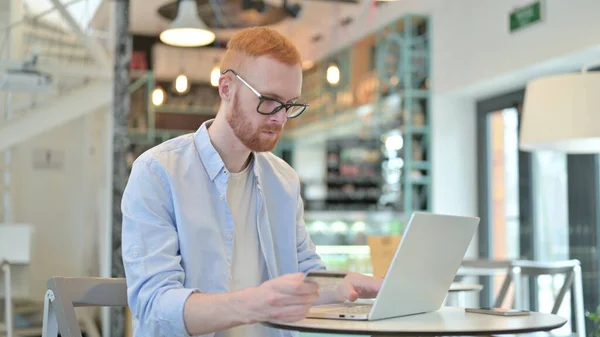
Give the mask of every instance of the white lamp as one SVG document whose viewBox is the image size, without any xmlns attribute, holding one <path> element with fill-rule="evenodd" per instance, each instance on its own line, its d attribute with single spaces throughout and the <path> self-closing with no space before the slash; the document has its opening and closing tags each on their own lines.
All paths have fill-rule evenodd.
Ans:
<svg viewBox="0 0 600 337">
<path fill-rule="evenodd" d="M 187 77 L 185 74 L 181 74 L 176 78 L 175 83 L 175 88 L 178 93 L 182 94 L 188 91 L 189 87 L 189 82 Z"/>
<path fill-rule="evenodd" d="M 159 106 L 163 104 L 165 99 L 165 93 L 163 89 L 159 87 L 156 87 L 152 93 L 152 101 L 155 106 Z"/>
<path fill-rule="evenodd" d="M 335 63 L 331 63 L 328 68 L 326 74 L 326 78 L 329 83 L 334 86 L 338 84 L 340 80 L 340 70 L 337 64 Z"/>
<path fill-rule="evenodd" d="M 160 39 L 163 43 L 180 47 L 195 47 L 207 45 L 211 43 L 215 40 L 215 34 L 209 30 L 205 23 L 201 21 L 198 12 L 197 4 L 195 0 L 180 0 L 178 7 L 178 12 L 177 16 L 167 29 L 160 34 Z"/>
<path fill-rule="evenodd" d="M 520 149 L 525 151 L 550 150 L 573 154 L 595 154 L 600 152 L 600 73 L 587 72 L 585 68 L 581 73 L 555 75 L 537 79 L 529 82 L 526 89 L 520 135 Z"/>
</svg>

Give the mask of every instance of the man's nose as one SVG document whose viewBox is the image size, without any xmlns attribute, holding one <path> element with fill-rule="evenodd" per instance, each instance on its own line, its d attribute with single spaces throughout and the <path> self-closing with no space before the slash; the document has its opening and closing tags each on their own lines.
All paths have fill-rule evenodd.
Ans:
<svg viewBox="0 0 600 337">
<path fill-rule="evenodd" d="M 274 114 L 273 113 L 270 117 L 271 122 L 281 125 L 285 124 L 288 118 L 287 115 L 287 111 L 285 107 L 284 107 Z"/>
</svg>

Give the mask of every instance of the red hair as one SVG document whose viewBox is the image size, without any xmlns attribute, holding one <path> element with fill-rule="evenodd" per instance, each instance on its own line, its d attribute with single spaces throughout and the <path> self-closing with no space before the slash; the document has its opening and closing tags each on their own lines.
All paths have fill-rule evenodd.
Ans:
<svg viewBox="0 0 600 337">
<path fill-rule="evenodd" d="M 234 60 L 239 58 L 231 54 L 241 54 L 241 56 L 257 57 L 264 56 L 269 57 L 290 66 L 302 64 L 301 56 L 298 50 L 292 42 L 285 36 L 273 29 L 265 27 L 254 27 L 237 31 L 229 41 L 227 45 L 227 51 L 224 56 L 222 68 L 227 68 L 233 66 Z"/>
</svg>

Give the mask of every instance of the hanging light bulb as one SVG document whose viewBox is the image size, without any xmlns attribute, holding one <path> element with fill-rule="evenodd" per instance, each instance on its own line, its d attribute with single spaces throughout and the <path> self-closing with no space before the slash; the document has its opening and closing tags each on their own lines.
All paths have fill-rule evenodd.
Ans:
<svg viewBox="0 0 600 337">
<path fill-rule="evenodd" d="M 327 70 L 326 77 L 328 82 L 332 85 L 336 85 L 339 83 L 340 79 L 340 70 L 337 64 L 335 62 L 331 64 L 330 64 Z"/>
<path fill-rule="evenodd" d="M 158 87 L 154 89 L 152 93 L 152 102 L 155 106 L 159 106 L 163 104 L 164 102 L 165 97 L 165 93 L 163 89 L 159 87 Z"/>
<path fill-rule="evenodd" d="M 183 73 L 176 78 L 175 85 L 175 89 L 179 94 L 184 93 L 189 89 L 189 85 L 188 78 Z"/>
<path fill-rule="evenodd" d="M 220 75 L 221 75 L 220 69 L 218 65 L 215 65 L 212 70 L 211 73 L 210 78 L 211 84 L 213 87 L 217 87 L 219 84 Z"/>
<path fill-rule="evenodd" d="M 215 40 L 215 34 L 209 30 L 205 23 L 201 20 L 198 14 L 198 7 L 195 0 L 180 0 L 178 7 L 178 12 L 177 16 L 167 29 L 160 34 L 160 39 L 163 43 L 180 47 L 194 47 L 207 45 L 211 43 Z"/>
</svg>

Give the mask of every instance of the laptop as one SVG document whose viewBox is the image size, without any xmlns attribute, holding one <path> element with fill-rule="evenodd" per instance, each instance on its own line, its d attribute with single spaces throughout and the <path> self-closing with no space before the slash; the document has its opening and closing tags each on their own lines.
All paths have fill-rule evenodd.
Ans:
<svg viewBox="0 0 600 337">
<path fill-rule="evenodd" d="M 371 303 L 347 303 L 313 306 L 307 315 L 308 318 L 321 318 L 351 320 L 375 320 L 424 313 L 437 310 L 441 307 L 477 229 L 480 219 L 475 217 L 445 215 L 421 212 L 414 212 L 410 219 L 375 301 Z"/>
</svg>

